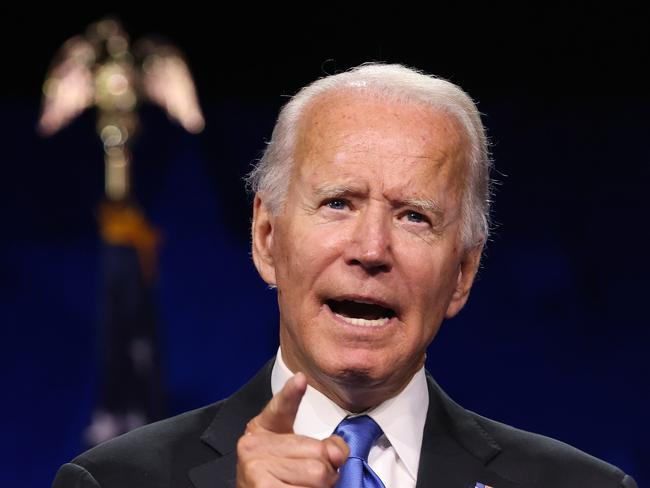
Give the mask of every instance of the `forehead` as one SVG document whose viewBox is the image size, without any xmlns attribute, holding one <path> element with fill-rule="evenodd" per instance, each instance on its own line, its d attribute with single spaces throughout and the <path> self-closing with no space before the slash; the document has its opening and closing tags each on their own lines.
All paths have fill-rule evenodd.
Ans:
<svg viewBox="0 0 650 488">
<path fill-rule="evenodd" d="M 466 171 L 464 154 L 465 138 L 458 122 L 445 111 L 418 103 L 387 100 L 375 95 L 356 91 L 339 91 L 320 96 L 308 106 L 298 126 L 295 150 L 295 170 L 302 179 L 308 175 L 312 178 L 335 174 L 338 179 L 351 179 L 369 172 L 376 176 L 380 173 L 390 175 L 391 181 L 407 182 L 411 179 L 444 181 L 446 186 L 461 189 Z"/>
</svg>

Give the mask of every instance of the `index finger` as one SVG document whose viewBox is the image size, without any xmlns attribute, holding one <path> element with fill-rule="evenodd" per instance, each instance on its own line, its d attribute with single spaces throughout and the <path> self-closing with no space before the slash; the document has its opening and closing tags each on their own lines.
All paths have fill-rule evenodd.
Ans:
<svg viewBox="0 0 650 488">
<path fill-rule="evenodd" d="M 256 424 L 266 430 L 276 433 L 293 433 L 293 426 L 299 405 L 307 387 L 307 381 L 304 373 L 297 373 L 287 381 L 282 389 L 276 394 L 262 411 L 255 419 Z"/>
</svg>

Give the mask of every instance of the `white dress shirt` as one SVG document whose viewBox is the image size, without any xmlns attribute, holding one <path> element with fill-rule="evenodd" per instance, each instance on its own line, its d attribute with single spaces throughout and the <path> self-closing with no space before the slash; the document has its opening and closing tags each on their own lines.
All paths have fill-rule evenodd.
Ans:
<svg viewBox="0 0 650 488">
<path fill-rule="evenodd" d="M 387 400 L 378 406 L 365 412 L 379 425 L 383 433 L 370 450 L 368 463 L 387 488 L 415 488 L 416 484 L 423 432 L 429 400 L 424 368 L 422 368 L 413 377 L 406 387 L 397 395 Z M 308 387 L 299 407 L 294 424 L 294 433 L 322 440 L 330 436 L 341 421 L 346 417 L 354 414 L 343 409 L 316 389 Z M 293 375 L 282 359 L 281 349 L 278 351 L 271 378 L 272 393 L 275 395 Z"/>
</svg>

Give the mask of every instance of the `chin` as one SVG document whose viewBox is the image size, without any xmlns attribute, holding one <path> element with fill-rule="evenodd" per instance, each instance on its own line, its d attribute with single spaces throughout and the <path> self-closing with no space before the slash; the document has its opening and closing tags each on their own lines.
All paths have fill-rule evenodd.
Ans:
<svg viewBox="0 0 650 488">
<path fill-rule="evenodd" d="M 386 370 L 385 366 L 391 362 L 385 360 L 383 356 L 372 351 L 344 351 L 338 353 L 339 357 L 330 356 L 325 362 L 321 370 L 333 381 L 342 386 L 346 385 L 353 386 L 357 388 L 364 387 L 371 387 L 386 382 L 390 375 L 391 370 Z"/>
<path fill-rule="evenodd" d="M 391 371 L 385 370 L 378 366 L 361 362 L 348 363 L 333 365 L 329 371 L 321 371 L 328 377 L 322 384 L 326 390 L 322 391 L 343 408 L 351 412 L 361 412 L 378 405 L 395 394 L 397 382 L 390 375 Z"/>
</svg>

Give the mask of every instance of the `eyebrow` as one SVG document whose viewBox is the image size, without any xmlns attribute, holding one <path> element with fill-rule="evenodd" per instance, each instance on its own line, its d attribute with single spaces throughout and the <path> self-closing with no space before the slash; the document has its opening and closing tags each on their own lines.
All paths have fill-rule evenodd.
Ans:
<svg viewBox="0 0 650 488">
<path fill-rule="evenodd" d="M 444 211 L 440 204 L 434 200 L 425 198 L 408 198 L 395 203 L 401 204 L 400 205 L 412 207 L 424 212 L 428 212 L 440 217 L 444 216 Z"/>
<path fill-rule="evenodd" d="M 391 200 L 391 204 L 395 207 L 411 207 L 422 212 L 430 213 L 439 218 L 444 217 L 445 212 L 440 204 L 433 199 L 425 198 L 411 197 L 411 198 Z M 336 198 L 351 195 L 359 195 L 363 193 L 363 189 L 353 186 L 339 183 L 335 184 L 331 184 L 325 183 L 315 188 L 314 193 L 319 197 Z"/>
<path fill-rule="evenodd" d="M 326 183 L 319 186 L 314 189 L 315 196 L 324 197 L 329 197 L 334 198 L 343 196 L 348 195 L 357 195 L 362 193 L 362 190 L 349 185 L 341 184 L 330 184 Z"/>
</svg>

